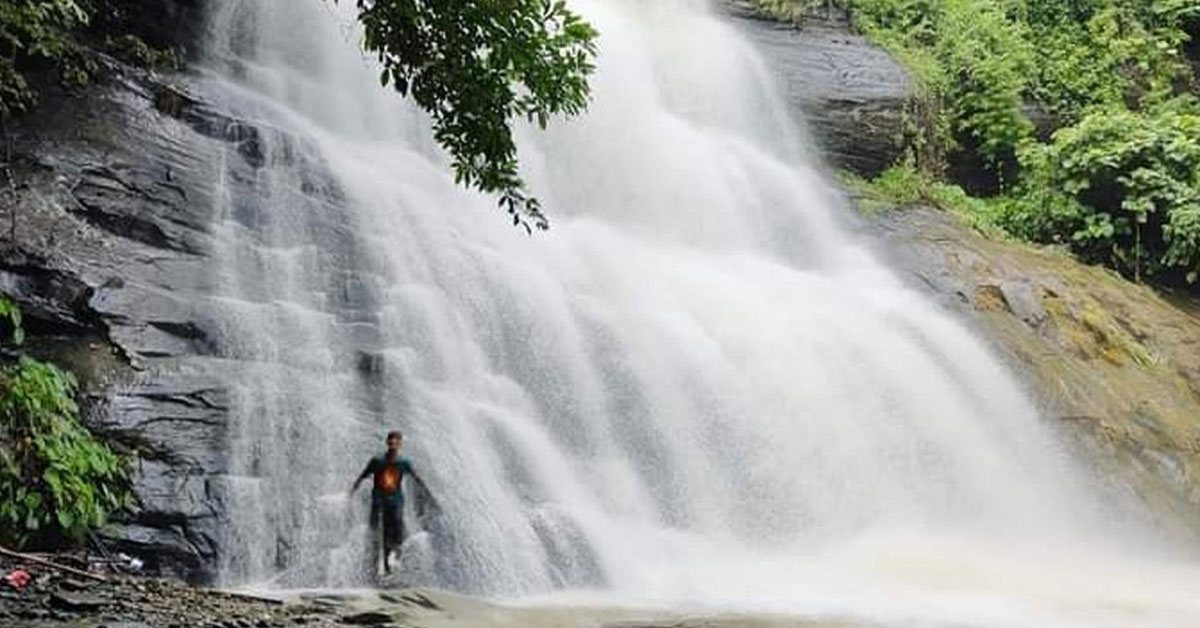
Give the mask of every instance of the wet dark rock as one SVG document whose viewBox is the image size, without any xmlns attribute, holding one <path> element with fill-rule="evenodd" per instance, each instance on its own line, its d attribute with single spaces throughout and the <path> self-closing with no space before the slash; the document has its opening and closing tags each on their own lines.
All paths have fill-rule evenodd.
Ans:
<svg viewBox="0 0 1200 628">
<path fill-rule="evenodd" d="M 210 322 L 198 313 L 197 300 L 209 281 L 215 164 L 234 154 L 233 169 L 254 170 L 253 160 L 236 161 L 247 138 L 242 130 L 219 135 L 199 133 L 192 122 L 164 115 L 155 106 L 155 94 L 166 80 L 186 82 L 178 76 L 167 79 L 103 59 L 104 78 L 76 97 L 45 98 L 45 105 L 14 131 L 15 176 L 20 183 L 16 203 L 0 207 L 0 221 L 7 227 L 16 211 L 15 238 L 0 237 L 0 288 L 25 309 L 31 350 L 73 370 L 82 381 L 87 422 L 139 455 L 136 489 L 143 508 L 108 540 L 112 548 L 141 558 L 149 569 L 194 580 L 207 580 L 213 573 L 223 497 L 208 481 L 224 472 L 224 432 L 229 406 L 228 397 Z"/>
<path fill-rule="evenodd" d="M 852 33 L 845 15 L 836 11 L 815 13 L 798 26 L 764 18 L 748 0 L 739 0 L 725 3 L 737 24 L 761 50 L 768 65 L 778 77 L 786 99 L 797 119 L 808 128 L 822 156 L 834 166 L 868 176 L 877 174 L 893 164 L 903 151 L 898 139 L 903 134 L 906 108 L 913 97 L 914 84 L 905 70 L 883 50 L 861 36 Z"/>
<path fill-rule="evenodd" d="M 35 620 L 39 620 L 48 618 L 51 612 L 43 608 L 26 608 L 18 611 L 17 616 L 24 619 Z"/>
<path fill-rule="evenodd" d="M 49 602 L 52 607 L 62 610 L 77 612 L 88 612 L 97 610 L 103 607 L 108 601 L 100 597 L 77 593 L 67 593 L 57 592 L 50 595 Z"/>
<path fill-rule="evenodd" d="M 208 106 L 198 99 L 185 93 L 174 86 L 162 85 L 157 88 L 155 98 L 155 107 L 162 113 L 185 122 L 195 131 L 205 136 L 234 144 L 237 148 L 237 152 L 245 158 L 249 164 L 257 168 L 264 164 L 265 159 L 259 127 L 237 119 Z"/>
<path fill-rule="evenodd" d="M 59 582 L 57 586 L 66 591 L 73 592 L 82 591 L 90 588 L 96 583 L 89 581 L 71 578 L 66 578 Z"/>
<path fill-rule="evenodd" d="M 426 610 L 441 610 L 437 603 L 436 603 L 427 596 L 417 591 L 410 591 L 399 596 L 401 603 L 413 605 L 417 606 Z"/>
<path fill-rule="evenodd" d="M 49 320 L 69 331 L 78 332 L 97 327 L 98 323 L 94 314 L 87 305 L 92 293 L 92 288 L 68 273 L 48 267 L 46 258 L 25 251 L 7 250 L 0 261 L 0 286 L 7 295 L 22 302 L 25 314 L 35 326 L 41 321 Z"/>
<path fill-rule="evenodd" d="M 146 173 L 120 173 L 105 165 L 96 165 L 83 170 L 72 191 L 75 206 L 80 215 L 91 223 L 118 236 L 137 240 L 156 248 L 178 250 L 193 253 L 199 252 L 199 244 L 192 241 L 184 230 L 158 218 L 162 215 L 170 215 L 172 210 L 169 200 L 156 195 L 156 190 L 140 187 L 136 179 Z M 138 206 L 150 211 L 134 214 L 127 211 L 136 197 Z"/>
<path fill-rule="evenodd" d="M 390 623 L 393 618 L 389 614 L 377 611 L 367 611 L 344 616 L 340 620 L 343 624 L 353 625 L 381 625 Z"/>
</svg>

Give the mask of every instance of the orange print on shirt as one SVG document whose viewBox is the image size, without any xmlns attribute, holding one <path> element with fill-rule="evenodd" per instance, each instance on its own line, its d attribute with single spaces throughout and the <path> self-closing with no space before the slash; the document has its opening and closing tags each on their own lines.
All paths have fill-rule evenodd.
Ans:
<svg viewBox="0 0 1200 628">
<path fill-rule="evenodd" d="M 397 466 L 389 465 L 384 468 L 375 474 L 375 487 L 381 492 L 387 494 L 395 492 L 399 487 L 401 479 L 401 472 Z"/>
</svg>

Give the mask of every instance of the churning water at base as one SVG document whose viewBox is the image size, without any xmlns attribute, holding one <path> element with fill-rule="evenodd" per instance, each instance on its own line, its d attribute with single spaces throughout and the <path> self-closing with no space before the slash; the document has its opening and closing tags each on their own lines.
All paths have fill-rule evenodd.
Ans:
<svg viewBox="0 0 1200 628">
<path fill-rule="evenodd" d="M 520 129 L 523 165 L 532 188 L 551 212 L 553 229 L 530 238 L 510 225 L 493 200 L 456 187 L 420 113 L 378 85 L 346 7 L 319 0 L 221 0 L 214 10 L 206 95 L 258 126 L 255 150 L 230 149 L 216 209 L 216 290 L 207 306 L 232 372 L 236 413 L 224 486 L 232 515 L 221 566 L 228 582 L 300 587 L 362 585 L 366 544 L 365 496 L 347 502 L 345 490 L 390 428 L 405 430 L 407 451 L 444 508 L 406 543 L 405 568 L 419 582 L 507 598 L 586 589 L 629 604 L 702 604 L 982 626 L 1182 626 L 1200 617 L 1187 587 L 1199 581 L 1189 569 L 1133 567 L 1090 550 L 1111 533 L 1100 508 L 1010 376 L 967 331 L 903 285 L 837 225 L 838 205 L 810 164 L 758 57 L 700 1 L 576 0 L 571 4 L 600 28 L 602 54 L 590 113 L 542 132 Z"/>
</svg>

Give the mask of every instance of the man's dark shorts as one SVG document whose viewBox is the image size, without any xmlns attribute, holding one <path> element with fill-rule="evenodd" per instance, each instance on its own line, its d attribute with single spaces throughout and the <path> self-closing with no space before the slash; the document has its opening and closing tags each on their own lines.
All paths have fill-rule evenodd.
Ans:
<svg viewBox="0 0 1200 628">
<path fill-rule="evenodd" d="M 382 521 L 384 547 L 389 550 L 396 548 L 403 542 L 405 535 L 405 530 L 403 518 L 403 503 L 390 500 L 372 501 L 370 517 L 370 522 L 373 529 L 379 526 Z"/>
</svg>

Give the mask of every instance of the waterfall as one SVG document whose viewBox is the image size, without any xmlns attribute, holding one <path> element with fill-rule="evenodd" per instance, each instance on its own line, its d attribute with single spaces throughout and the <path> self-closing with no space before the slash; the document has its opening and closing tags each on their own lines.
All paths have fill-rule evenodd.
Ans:
<svg viewBox="0 0 1200 628">
<path fill-rule="evenodd" d="M 1011 375 L 969 331 L 892 275 L 844 225 L 846 210 L 805 155 L 804 145 L 755 50 L 702 1 L 572 0 L 572 5 L 601 31 L 599 66 L 589 113 L 540 129 L 518 128 L 523 174 L 551 216 L 552 230 L 531 236 L 513 227 L 493 199 L 455 186 L 422 112 L 385 88 L 360 50 L 351 7 L 318 0 L 219 0 L 214 6 L 202 85 L 207 97 L 257 127 L 256 167 L 231 146 L 215 206 L 212 293 L 203 306 L 228 367 L 234 407 L 226 475 L 217 480 L 230 512 L 220 569 L 229 584 L 268 583 L 289 588 L 365 585 L 366 497 L 345 498 L 349 485 L 392 428 L 405 431 L 405 451 L 436 494 L 443 514 L 414 527 L 404 555 L 405 570 L 418 582 L 503 598 L 589 590 L 635 603 L 739 604 L 907 618 L 1045 626 L 1042 599 L 1058 575 L 1087 573 L 1108 516 Z M 1072 592 L 1073 609 L 1101 603 L 1097 586 Z M 1156 579 L 1153 592 L 1128 583 L 1127 595 L 1174 600 Z M 1197 612 L 1195 603 L 1171 602 L 1169 612 Z M 1048 547 L 1067 557 L 1050 564 Z"/>
</svg>

